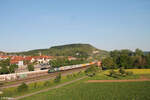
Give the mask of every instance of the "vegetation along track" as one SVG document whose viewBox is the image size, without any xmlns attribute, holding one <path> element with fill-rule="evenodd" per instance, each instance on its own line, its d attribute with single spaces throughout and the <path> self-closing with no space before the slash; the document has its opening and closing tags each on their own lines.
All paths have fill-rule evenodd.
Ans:
<svg viewBox="0 0 150 100">
<path fill-rule="evenodd" d="M 22 82 L 25 82 L 27 84 L 40 81 L 43 81 L 55 78 L 56 74 L 57 76 L 59 72 L 60 74 L 61 72 L 62 76 L 67 76 L 65 75 L 71 74 L 75 72 L 78 72 L 86 69 L 89 67 L 81 67 L 83 68 L 78 68 L 70 70 L 69 70 L 58 72 L 47 74 L 49 73 L 42 75 L 41 76 L 41 77 L 32 78 L 28 78 L 23 80 L 18 80 L 9 84 L 4 84 L 1 88 L 0 86 L 1 89 L 6 88 L 19 86 Z"/>
<path fill-rule="evenodd" d="M 27 97 L 35 95 L 43 92 L 47 92 L 47 91 L 59 88 L 64 86 L 78 81 L 83 79 L 87 77 L 88 76 L 84 76 L 84 77 L 76 79 L 77 80 L 73 80 L 59 85 L 54 87 L 49 88 L 42 90 L 29 94 L 22 96 L 17 97 L 12 100 L 17 100 Z"/>
</svg>

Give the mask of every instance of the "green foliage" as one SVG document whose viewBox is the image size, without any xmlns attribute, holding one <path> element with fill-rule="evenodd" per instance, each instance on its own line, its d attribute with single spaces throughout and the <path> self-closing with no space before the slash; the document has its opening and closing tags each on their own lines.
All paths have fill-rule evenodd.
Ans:
<svg viewBox="0 0 150 100">
<path fill-rule="evenodd" d="M 133 72 L 129 71 L 125 71 L 125 69 L 123 68 L 119 68 L 118 72 L 113 70 L 113 69 L 109 71 L 109 75 L 108 76 L 115 78 L 119 78 L 133 75 Z"/>
<path fill-rule="evenodd" d="M 76 78 L 80 76 L 85 75 L 84 73 L 80 71 L 80 72 L 72 74 L 70 74 L 66 76 L 68 80 L 69 79 Z"/>
<path fill-rule="evenodd" d="M 132 71 L 126 71 L 126 75 L 130 76 L 134 74 L 133 73 Z"/>
<path fill-rule="evenodd" d="M 143 51 L 137 48 L 135 51 L 135 55 L 137 56 L 141 56 L 144 55 Z"/>
<path fill-rule="evenodd" d="M 115 64 L 112 58 L 110 57 L 106 57 L 108 58 L 103 59 L 102 64 L 102 66 L 108 68 L 106 69 L 111 69 L 115 67 Z"/>
<path fill-rule="evenodd" d="M 10 59 L 8 59 L 0 61 L 0 74 L 8 74 L 16 72 L 15 71 L 18 67 L 19 66 L 15 64 L 11 64 L 10 66 Z"/>
<path fill-rule="evenodd" d="M 43 85 L 46 86 L 50 86 L 50 81 L 45 81 Z"/>
<path fill-rule="evenodd" d="M 89 68 L 85 70 L 86 75 L 91 76 L 89 77 L 93 77 L 100 69 L 99 68 L 95 66 L 93 66 L 89 67 Z"/>
<path fill-rule="evenodd" d="M 119 50 L 121 51 L 115 50 L 110 52 L 110 56 L 111 56 L 115 64 L 116 68 L 124 67 L 125 69 L 130 68 L 150 68 L 150 53 L 146 53 L 144 56 L 144 52 L 143 54 L 142 50 L 138 49 L 137 48 L 135 52 L 133 52 L 129 50 Z M 108 61 L 104 61 L 104 63 L 106 62 Z M 110 66 L 108 65 L 107 65 L 108 67 Z M 108 57 L 107 59 L 109 59 Z"/>
<path fill-rule="evenodd" d="M 38 85 L 36 81 L 33 86 L 34 89 L 38 88 Z"/>
<path fill-rule="evenodd" d="M 123 75 L 126 73 L 124 68 L 122 66 L 119 70 L 119 73 Z"/>
<path fill-rule="evenodd" d="M 18 85 L 17 91 L 20 92 L 26 92 L 28 89 L 28 85 L 27 85 L 24 83 L 22 83 L 19 87 Z"/>
<path fill-rule="evenodd" d="M 109 72 L 109 76 L 112 76 L 117 73 L 113 70 L 110 70 Z"/>
<path fill-rule="evenodd" d="M 68 80 L 69 79 L 72 79 L 73 78 L 72 73 L 71 75 L 67 75 Z"/>
<path fill-rule="evenodd" d="M 82 81 L 71 84 L 64 87 L 53 90 L 52 90 L 45 92 L 29 97 L 22 99 L 25 100 L 149 100 L 150 86 L 150 82 L 130 82 L 120 83 L 122 82 L 114 83 L 89 83 L 81 82 Z"/>
<path fill-rule="evenodd" d="M 28 65 L 28 70 L 30 71 L 34 71 L 34 66 L 31 64 Z"/>
<path fill-rule="evenodd" d="M 69 61 L 68 59 L 63 58 L 59 58 L 55 60 L 52 60 L 49 62 L 52 67 L 56 68 L 57 67 L 66 66 L 73 65 L 86 63 L 86 61 L 82 59 L 74 60 Z"/>
<path fill-rule="evenodd" d="M 9 69 L 10 73 L 14 73 L 15 71 L 18 67 L 19 66 L 15 64 L 11 64 L 13 65 L 10 65 Z"/>
<path fill-rule="evenodd" d="M 54 83 L 59 83 L 61 80 L 61 73 L 59 73 L 54 80 Z"/>
</svg>

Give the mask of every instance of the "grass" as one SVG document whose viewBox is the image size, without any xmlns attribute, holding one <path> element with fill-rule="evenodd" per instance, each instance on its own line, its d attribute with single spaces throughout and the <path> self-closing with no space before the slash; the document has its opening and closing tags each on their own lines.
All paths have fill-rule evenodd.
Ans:
<svg viewBox="0 0 150 100">
<path fill-rule="evenodd" d="M 43 81 L 37 82 L 37 88 L 34 87 L 34 84 L 36 83 L 32 83 L 28 84 L 29 89 L 27 90 L 29 91 L 23 92 L 19 92 L 17 91 L 17 87 L 13 87 L 5 89 L 3 89 L 4 95 L 3 93 L 3 97 L 15 97 L 27 94 L 35 92 L 40 90 L 45 89 L 56 86 L 63 83 L 76 79 L 84 76 L 84 73 L 80 73 L 80 75 L 77 75 L 77 73 L 72 74 L 73 77 L 69 78 L 66 77 L 68 76 L 64 76 L 61 78 L 61 82 L 57 83 L 53 83 L 55 82 L 53 80 L 49 80 L 50 84 L 49 86 L 44 86 L 44 83 L 47 81 Z"/>
<path fill-rule="evenodd" d="M 140 82 L 122 83 L 86 83 L 82 81 L 80 81 L 61 88 L 46 92 L 40 93 L 40 94 L 29 97 L 20 100 L 150 100 L 150 94 L 149 96 L 150 90 L 150 82 Z"/>
<path fill-rule="evenodd" d="M 106 75 L 110 72 L 108 71 L 102 71 L 104 72 L 97 73 L 96 76 L 92 77 L 89 77 L 85 79 L 63 87 L 58 89 L 50 90 L 52 91 L 45 92 L 29 97 L 22 99 L 23 100 L 150 100 L 150 95 L 149 97 L 150 89 L 150 82 L 138 82 L 120 83 L 86 83 L 83 81 L 92 80 L 116 80 L 116 78 L 113 78 Z M 10 97 L 14 97 L 24 95 L 30 93 L 31 93 L 44 89 L 48 88 L 44 86 L 43 87 L 44 82 L 38 82 L 38 88 L 35 89 L 34 87 L 34 83 L 30 84 L 29 85 L 29 91 L 23 93 L 19 93 L 16 91 L 16 87 L 14 88 L 9 88 L 8 90 L 6 89 L 5 95 Z M 126 71 L 131 71 L 135 74 L 131 76 L 121 77 L 118 79 L 136 79 L 140 78 L 141 75 L 146 77 L 150 78 L 150 70 L 148 69 L 129 69 Z M 53 83 L 52 79 L 50 82 L 51 83 L 49 87 L 53 87 L 59 84 L 61 84 L 78 78 L 84 76 L 84 74 L 82 74 L 82 75 L 68 79 L 67 77 L 63 77 L 62 81 L 59 83 Z"/>
<path fill-rule="evenodd" d="M 109 74 L 109 70 L 103 71 L 97 74 L 95 74 L 97 75 L 91 78 L 89 76 L 88 80 L 118 80 L 123 79 L 121 80 L 126 79 L 138 79 L 142 76 L 141 75 L 146 77 L 149 78 L 150 78 L 150 69 L 126 69 L 126 71 L 130 71 L 133 72 L 133 75 L 131 75 L 124 77 L 115 78 L 107 76 Z M 119 70 L 114 70 L 117 71 Z"/>
</svg>

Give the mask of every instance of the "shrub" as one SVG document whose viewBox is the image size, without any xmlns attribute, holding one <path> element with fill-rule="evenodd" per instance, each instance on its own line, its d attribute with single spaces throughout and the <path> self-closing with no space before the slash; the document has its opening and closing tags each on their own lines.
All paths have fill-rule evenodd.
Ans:
<svg viewBox="0 0 150 100">
<path fill-rule="evenodd" d="M 17 89 L 18 91 L 19 92 L 24 92 L 28 90 L 28 85 L 27 85 L 23 82 L 20 86 L 19 85 Z"/>
<path fill-rule="evenodd" d="M 61 81 L 61 73 L 59 73 L 54 80 L 55 83 L 57 83 Z"/>
<path fill-rule="evenodd" d="M 94 66 L 93 66 L 89 67 L 89 68 L 85 70 L 85 74 L 91 77 L 92 76 L 97 75 L 95 74 L 99 71 L 98 67 Z"/>
<path fill-rule="evenodd" d="M 28 70 L 30 71 L 34 71 L 34 67 L 31 63 L 29 66 L 28 64 Z"/>
<path fill-rule="evenodd" d="M 74 73 L 73 76 L 74 77 L 78 76 Z"/>
<path fill-rule="evenodd" d="M 77 73 L 78 76 L 82 75 L 82 72 L 81 71 Z"/>
<path fill-rule="evenodd" d="M 124 74 L 126 73 L 124 68 L 120 68 L 119 71 L 119 73 L 123 75 Z"/>
<path fill-rule="evenodd" d="M 110 70 L 109 72 L 109 76 L 112 76 L 113 75 L 117 73 L 113 70 Z"/>
<path fill-rule="evenodd" d="M 35 82 L 33 87 L 35 88 L 39 87 L 38 86 L 37 82 Z"/>
<path fill-rule="evenodd" d="M 67 78 L 70 79 L 72 78 L 72 75 L 67 75 Z"/>
<path fill-rule="evenodd" d="M 111 77 L 115 78 L 119 78 L 119 75 L 115 73 L 114 75 L 113 73 Z"/>
<path fill-rule="evenodd" d="M 126 75 L 133 75 L 133 72 L 129 71 L 128 72 L 127 70 Z"/>
<path fill-rule="evenodd" d="M 49 86 L 50 85 L 50 81 L 45 81 L 44 84 L 44 86 Z"/>
<path fill-rule="evenodd" d="M 4 85 L 4 83 L 2 82 L 0 82 L 0 87 Z"/>
</svg>

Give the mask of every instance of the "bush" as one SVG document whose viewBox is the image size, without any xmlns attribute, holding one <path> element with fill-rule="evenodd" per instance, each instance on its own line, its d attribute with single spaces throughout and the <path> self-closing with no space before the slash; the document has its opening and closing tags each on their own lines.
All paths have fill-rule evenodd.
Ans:
<svg viewBox="0 0 150 100">
<path fill-rule="evenodd" d="M 109 72 L 109 76 L 112 76 L 113 75 L 117 73 L 113 70 L 110 70 Z"/>
<path fill-rule="evenodd" d="M 81 71 L 77 73 L 78 76 L 82 75 L 82 72 Z"/>
<path fill-rule="evenodd" d="M 55 83 L 59 83 L 61 80 L 61 73 L 59 73 L 54 80 Z"/>
<path fill-rule="evenodd" d="M 45 81 L 44 84 L 44 86 L 49 86 L 50 85 L 50 81 Z"/>
<path fill-rule="evenodd" d="M 27 85 L 23 82 L 20 86 L 19 85 L 17 89 L 18 91 L 19 92 L 24 92 L 28 90 L 28 85 Z"/>
<path fill-rule="evenodd" d="M 124 74 L 126 73 L 124 68 L 120 68 L 119 71 L 119 73 L 123 75 Z"/>
<path fill-rule="evenodd" d="M 28 70 L 30 71 L 34 71 L 34 67 L 31 63 L 29 66 L 28 64 Z"/>
<path fill-rule="evenodd" d="M 97 75 L 95 74 L 99 71 L 98 67 L 94 66 L 93 66 L 89 67 L 89 68 L 85 70 L 85 74 L 91 77 L 95 75 Z"/>
<path fill-rule="evenodd" d="M 127 70 L 126 75 L 133 75 L 133 72 L 129 71 L 128 72 Z"/>
<path fill-rule="evenodd" d="M 73 76 L 74 77 L 78 76 L 74 73 Z"/>
<path fill-rule="evenodd" d="M 70 79 L 72 78 L 72 75 L 67 75 L 67 78 Z"/>
<path fill-rule="evenodd" d="M 119 78 L 119 75 L 115 73 L 114 75 L 113 73 L 111 77 L 115 78 Z"/>
<path fill-rule="evenodd" d="M 4 85 L 4 83 L 2 82 L 0 82 L 0 87 Z"/>
<path fill-rule="evenodd" d="M 37 82 L 35 82 L 33 87 L 36 88 L 38 88 L 38 86 Z"/>
</svg>

